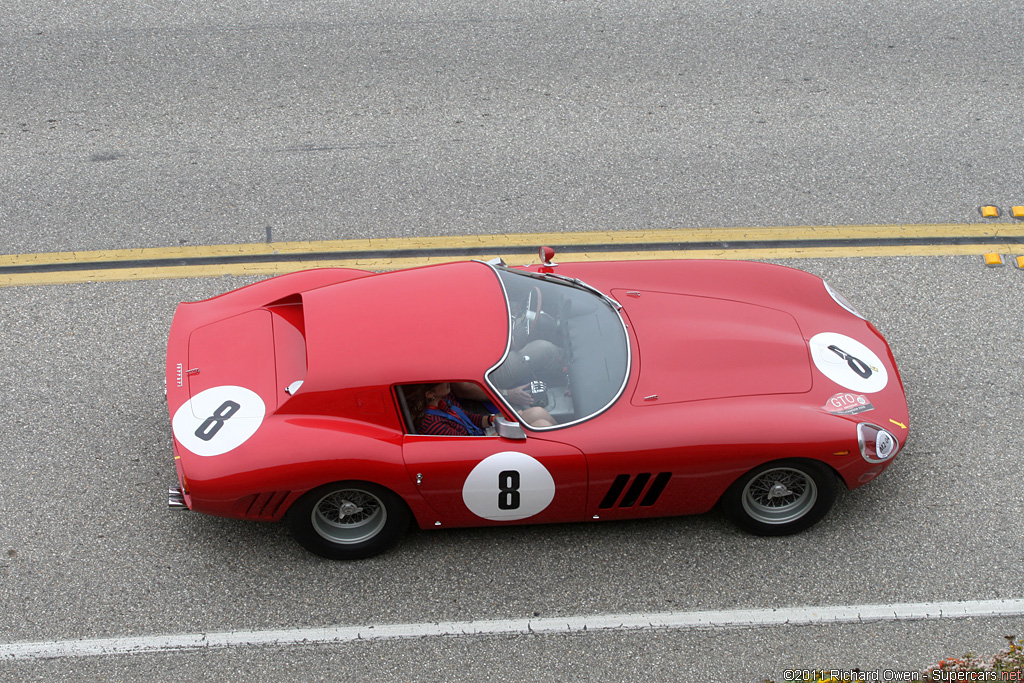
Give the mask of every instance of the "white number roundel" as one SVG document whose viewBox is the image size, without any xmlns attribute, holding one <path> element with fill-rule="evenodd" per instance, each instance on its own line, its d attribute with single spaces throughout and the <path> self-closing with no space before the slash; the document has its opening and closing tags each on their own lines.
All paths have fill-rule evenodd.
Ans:
<svg viewBox="0 0 1024 683">
<path fill-rule="evenodd" d="M 262 398 L 250 389 L 238 386 L 219 386 L 207 389 L 197 394 L 178 408 L 172 419 L 172 430 L 179 443 L 190 451 L 201 456 L 214 456 L 223 454 L 235 449 L 251 437 L 260 428 L 267 409 Z"/>
<path fill-rule="evenodd" d="M 530 456 L 520 452 L 506 451 L 489 456 L 476 465 L 467 478 L 463 487 L 463 499 L 466 505 L 475 515 L 488 520 L 505 521 L 524 519 L 540 513 L 551 503 L 555 494 L 555 485 L 552 476 L 542 463 Z"/>
<path fill-rule="evenodd" d="M 824 332 L 816 335 L 809 341 L 813 363 L 827 377 L 838 385 L 859 393 L 872 393 L 880 391 L 887 385 L 888 375 L 884 365 L 877 355 L 863 344 L 852 338 L 838 333 Z"/>
</svg>

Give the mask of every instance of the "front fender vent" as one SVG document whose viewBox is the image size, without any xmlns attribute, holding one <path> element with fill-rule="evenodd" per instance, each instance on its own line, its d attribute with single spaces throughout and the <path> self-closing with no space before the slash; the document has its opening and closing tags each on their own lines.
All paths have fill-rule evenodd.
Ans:
<svg viewBox="0 0 1024 683">
<path fill-rule="evenodd" d="M 639 507 L 649 507 L 655 504 L 663 492 L 672 475 L 670 472 L 663 472 L 656 475 L 651 483 L 651 473 L 641 473 L 634 476 L 627 474 L 620 474 L 615 479 L 599 505 L 599 509 L 608 509 L 614 507 L 629 508 L 635 505 L 639 499 Z M 632 483 L 626 488 L 632 478 Z"/>
</svg>

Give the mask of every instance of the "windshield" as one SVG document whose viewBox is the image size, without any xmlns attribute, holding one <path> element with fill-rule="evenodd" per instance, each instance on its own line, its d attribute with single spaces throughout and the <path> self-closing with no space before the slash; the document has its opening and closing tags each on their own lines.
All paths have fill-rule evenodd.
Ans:
<svg viewBox="0 0 1024 683">
<path fill-rule="evenodd" d="M 496 267 L 507 298 L 511 319 L 509 346 L 504 359 L 487 374 L 488 383 L 510 406 L 524 416 L 529 408 L 541 408 L 550 415 L 552 426 L 537 426 L 537 422 L 526 420 L 537 428 L 555 428 L 570 425 L 601 413 L 616 400 L 624 388 L 629 372 L 629 348 L 626 330 L 612 300 L 585 285 L 565 279 Z"/>
</svg>

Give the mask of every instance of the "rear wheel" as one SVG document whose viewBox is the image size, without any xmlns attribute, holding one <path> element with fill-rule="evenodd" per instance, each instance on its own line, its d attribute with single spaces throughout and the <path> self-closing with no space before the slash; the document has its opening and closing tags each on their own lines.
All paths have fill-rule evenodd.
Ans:
<svg viewBox="0 0 1024 683">
<path fill-rule="evenodd" d="M 380 553 L 393 546 L 409 526 L 411 515 L 404 501 L 390 490 L 369 482 L 348 481 L 329 484 L 310 491 L 297 501 L 288 512 L 287 523 L 294 538 L 306 549 L 325 558 L 339 560 L 363 559 Z"/>
<path fill-rule="evenodd" d="M 725 512 L 741 528 L 756 535 L 771 536 L 793 534 L 808 528 L 820 520 L 831 508 L 837 493 L 836 477 L 830 468 L 814 460 L 778 460 L 755 468 L 735 482 L 724 495 L 722 501 Z"/>
</svg>

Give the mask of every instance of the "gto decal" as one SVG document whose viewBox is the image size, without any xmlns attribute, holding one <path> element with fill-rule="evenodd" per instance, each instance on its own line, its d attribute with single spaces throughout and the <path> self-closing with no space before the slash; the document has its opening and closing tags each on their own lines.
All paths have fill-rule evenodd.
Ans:
<svg viewBox="0 0 1024 683">
<path fill-rule="evenodd" d="M 832 396 L 823 407 L 824 410 L 830 413 L 838 415 L 852 415 L 872 410 L 875 408 L 865 396 L 839 392 Z"/>
<path fill-rule="evenodd" d="M 172 418 L 172 430 L 177 441 L 191 452 L 201 456 L 214 456 L 226 453 L 240 446 L 258 430 L 265 416 L 266 408 L 260 396 L 251 390 L 240 386 L 219 386 L 202 391 L 180 406 Z"/>
<path fill-rule="evenodd" d="M 552 476 L 543 464 L 531 456 L 519 452 L 507 451 L 489 456 L 477 464 L 465 480 L 462 492 L 463 500 L 470 511 L 481 518 L 497 521 L 508 521 L 528 518 L 543 511 L 554 498 L 555 486 Z"/>
<path fill-rule="evenodd" d="M 875 393 L 884 389 L 888 381 L 888 374 L 882 362 L 874 352 L 860 342 L 852 338 L 838 333 L 826 332 L 815 335 L 809 342 L 813 361 L 818 370 L 835 383 L 851 391 L 861 393 Z"/>
</svg>

